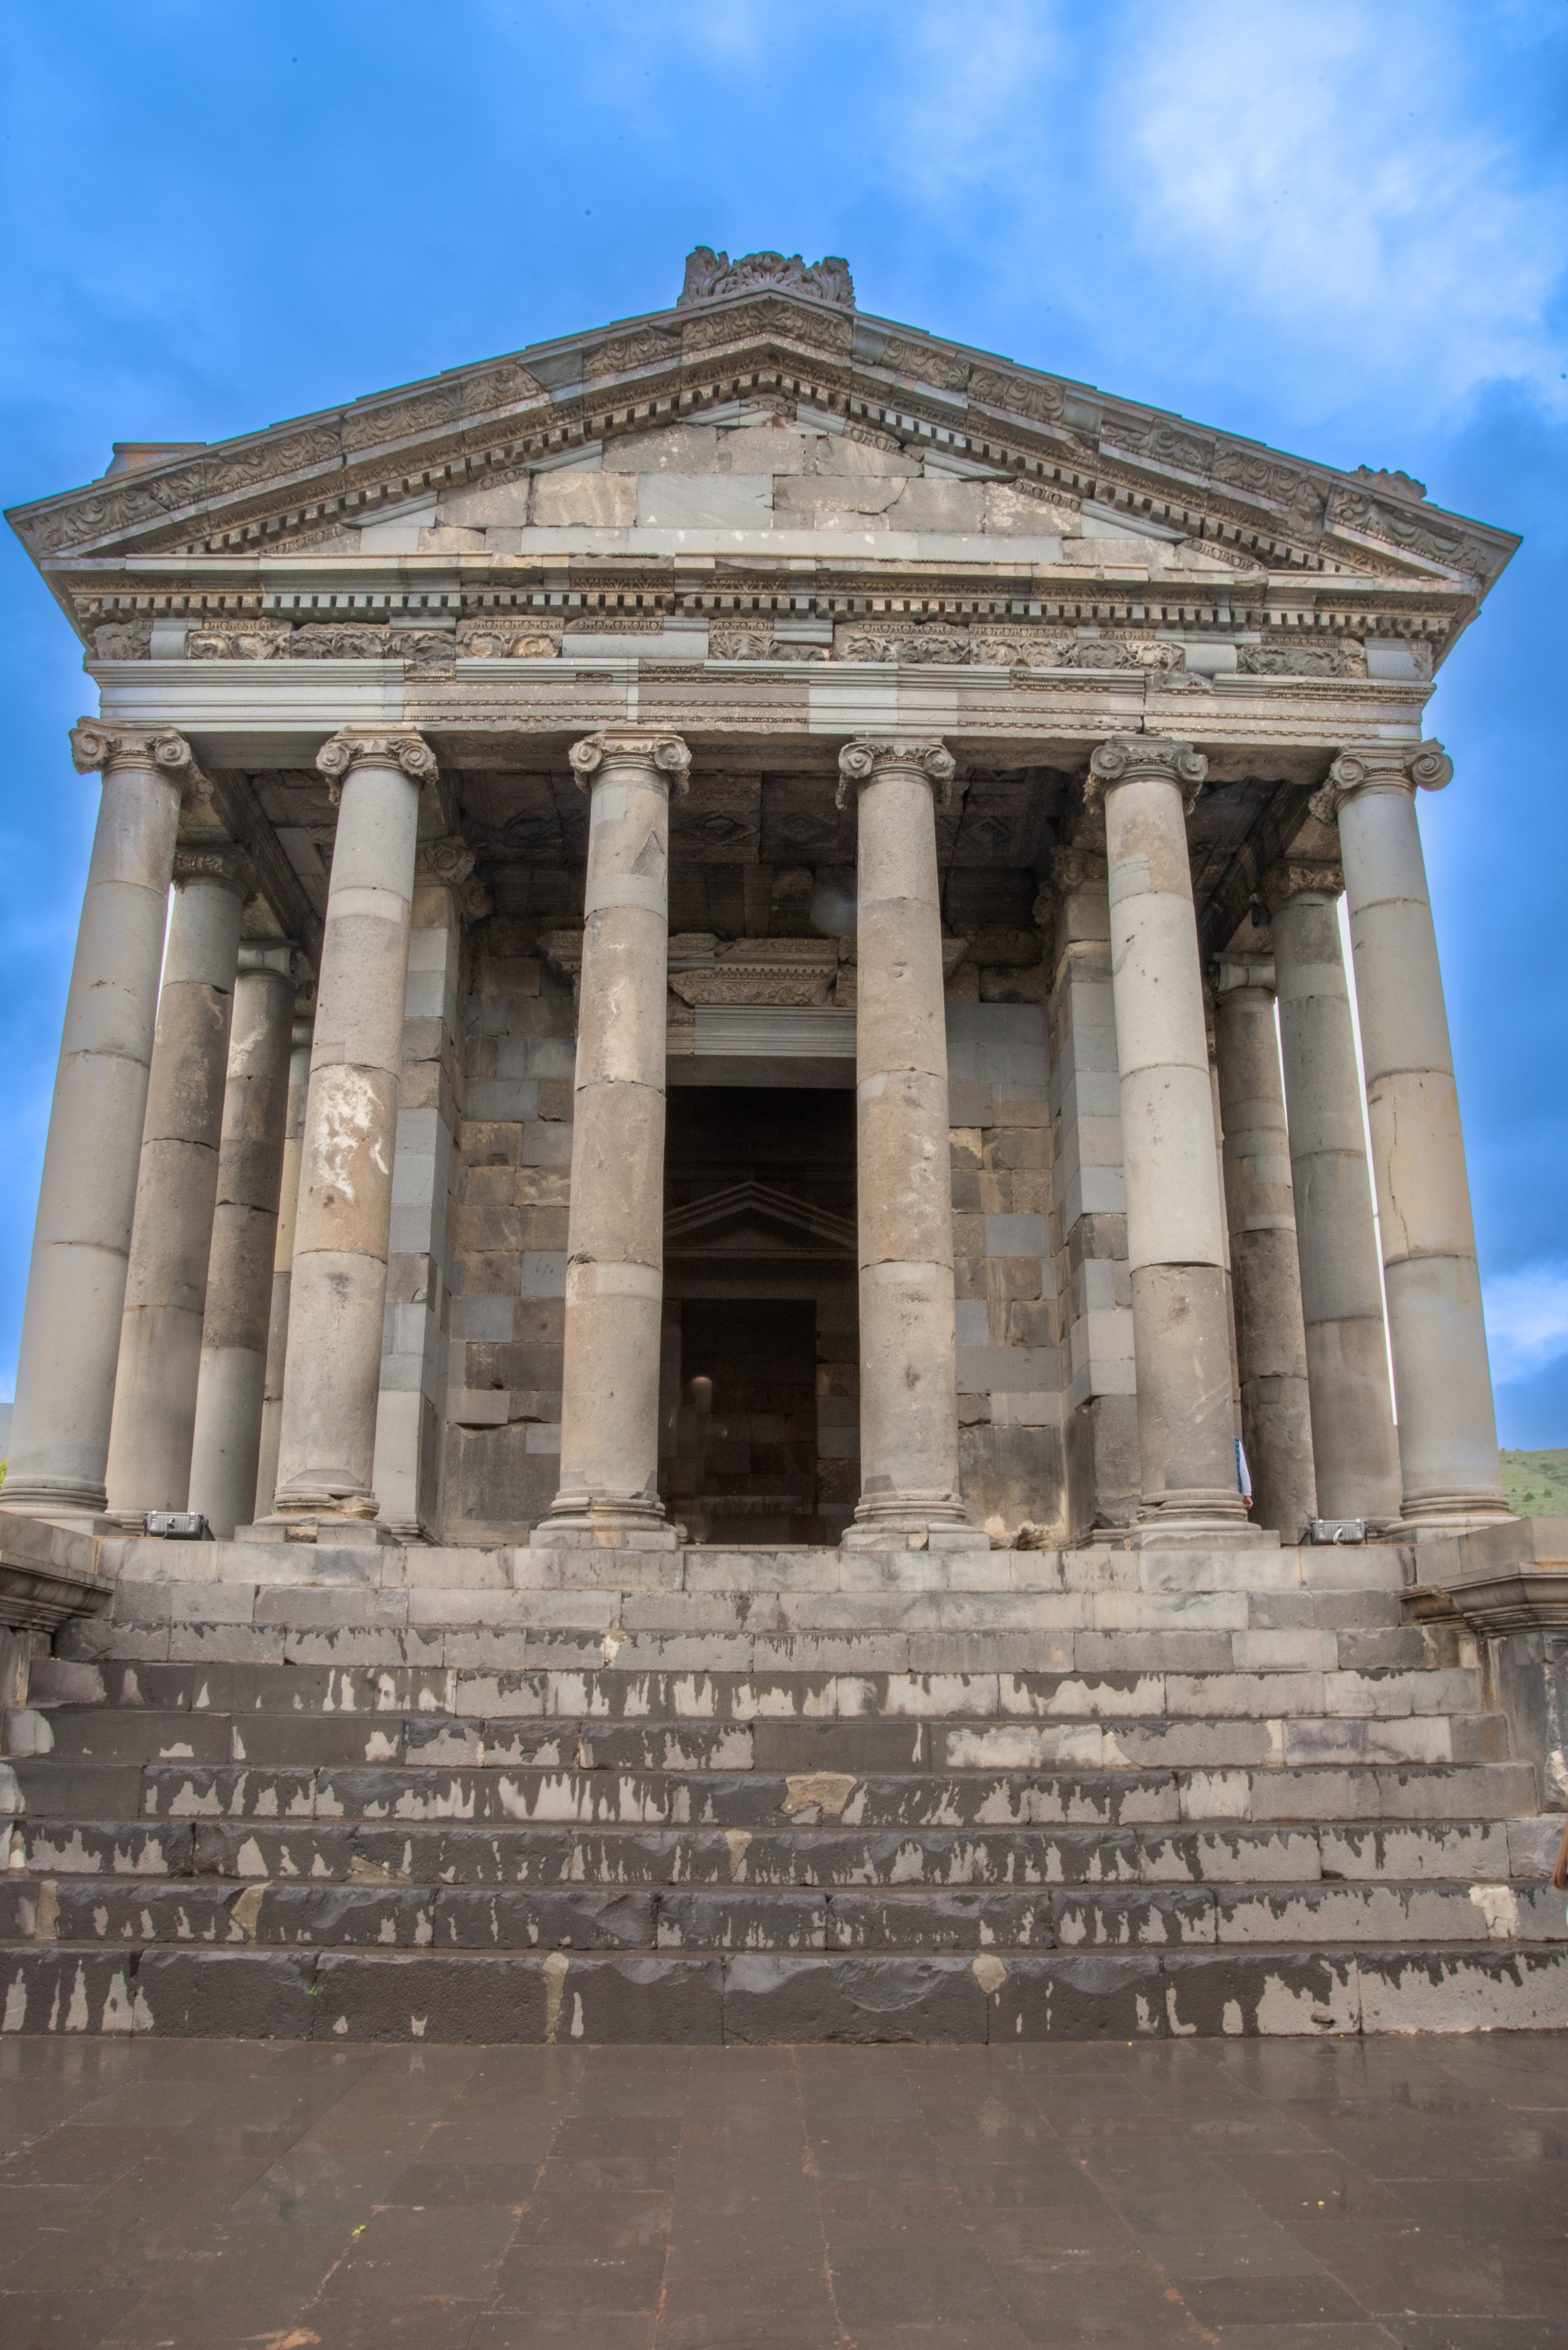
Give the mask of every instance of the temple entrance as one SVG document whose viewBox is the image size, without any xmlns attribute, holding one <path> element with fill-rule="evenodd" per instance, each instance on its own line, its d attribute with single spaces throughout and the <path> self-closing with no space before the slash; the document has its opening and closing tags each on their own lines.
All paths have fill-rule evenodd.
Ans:
<svg viewBox="0 0 1568 2350">
<path fill-rule="evenodd" d="M 661 1388 L 660 1487 L 668 1508 L 696 1543 L 741 1545 L 836 1543 L 858 1494 L 858 1345 L 854 1207 L 854 1099 L 846 1091 L 774 1086 L 671 1089 L 666 1153 L 665 1303 Z"/>
</svg>

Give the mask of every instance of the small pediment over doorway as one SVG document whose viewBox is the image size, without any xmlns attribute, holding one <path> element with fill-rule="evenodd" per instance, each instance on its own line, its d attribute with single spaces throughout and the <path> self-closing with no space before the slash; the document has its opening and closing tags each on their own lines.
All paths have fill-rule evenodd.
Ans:
<svg viewBox="0 0 1568 2350">
<path fill-rule="evenodd" d="M 747 1180 L 671 1210 L 664 1222 L 666 1247 L 670 1255 L 753 1259 L 774 1255 L 855 1258 L 857 1235 L 854 1220 L 816 1206 L 767 1184 Z"/>
</svg>

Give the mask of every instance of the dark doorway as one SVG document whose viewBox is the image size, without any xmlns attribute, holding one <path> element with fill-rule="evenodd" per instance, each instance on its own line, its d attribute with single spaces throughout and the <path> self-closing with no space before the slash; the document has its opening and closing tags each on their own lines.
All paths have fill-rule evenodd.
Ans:
<svg viewBox="0 0 1568 2350">
<path fill-rule="evenodd" d="M 687 1299 L 680 1307 L 680 1400 L 677 1436 L 677 1467 L 691 1489 L 680 1503 L 694 1541 L 726 1544 L 802 1543 L 824 1538 L 816 1515 L 815 1310 L 810 1300 Z"/>
<path fill-rule="evenodd" d="M 671 1093 L 666 1156 L 665 1314 L 660 1485 L 668 1506 L 695 1542 L 732 1546 L 836 1543 L 858 1493 L 858 1388 L 853 1096 L 829 1089 L 763 1087 L 682 1088 Z"/>
</svg>

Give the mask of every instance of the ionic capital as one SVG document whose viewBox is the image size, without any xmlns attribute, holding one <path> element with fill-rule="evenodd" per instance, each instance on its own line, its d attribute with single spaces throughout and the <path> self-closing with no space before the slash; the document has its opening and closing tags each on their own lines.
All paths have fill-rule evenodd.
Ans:
<svg viewBox="0 0 1568 2350">
<path fill-rule="evenodd" d="M 605 728 L 572 745 L 568 756 L 576 783 L 580 790 L 588 791 L 601 767 L 633 765 L 648 769 L 665 778 L 671 791 L 680 795 L 689 788 L 691 754 L 682 739 L 672 733 L 629 728 Z"/>
<path fill-rule="evenodd" d="M 1298 860 L 1287 858 L 1270 866 L 1261 878 L 1260 892 L 1271 914 L 1275 914 L 1294 899 L 1303 896 L 1337 898 L 1344 890 L 1343 870 L 1336 860 Z"/>
<path fill-rule="evenodd" d="M 1089 888 L 1104 888 L 1107 885 L 1108 865 L 1105 852 L 1068 843 L 1054 849 L 1050 859 L 1050 887 L 1060 895 Z"/>
<path fill-rule="evenodd" d="M 317 753 L 316 764 L 327 782 L 339 787 L 355 767 L 363 764 L 398 768 L 411 780 L 421 784 L 437 774 L 437 757 L 420 733 L 411 730 L 392 731 L 369 726 L 340 729 Z"/>
<path fill-rule="evenodd" d="M 416 881 L 427 885 L 456 889 L 467 880 L 473 871 L 476 855 L 471 846 L 459 836 L 452 835 L 425 842 L 419 847 L 416 861 Z"/>
<path fill-rule="evenodd" d="M 1095 805 L 1115 785 L 1128 781 L 1155 780 L 1170 784 L 1181 792 L 1185 809 L 1191 811 L 1207 775 L 1207 759 L 1189 743 L 1154 736 L 1116 736 L 1098 745 L 1092 754 L 1084 787 L 1085 805 Z"/>
<path fill-rule="evenodd" d="M 1231 951 L 1221 952 L 1214 958 L 1211 968 L 1212 993 L 1217 1001 L 1242 990 L 1259 990 L 1272 997 L 1277 993 L 1276 970 L 1272 952 Z"/>
<path fill-rule="evenodd" d="M 917 775 L 930 785 L 939 805 L 946 806 L 957 763 L 940 738 L 888 738 L 861 735 L 855 738 L 840 751 L 836 805 L 846 807 L 851 789 L 860 789 L 888 771 L 898 770 Z"/>
<path fill-rule="evenodd" d="M 172 872 L 174 886 L 210 886 L 228 889 L 244 902 L 255 893 L 256 880 L 254 866 L 244 851 L 232 845 L 191 846 L 182 844 L 176 847 Z"/>
<path fill-rule="evenodd" d="M 84 718 L 70 732 L 73 764 L 79 774 L 100 772 L 105 778 L 117 767 L 151 767 L 177 785 L 184 798 L 207 796 L 209 786 L 184 736 L 173 728 L 148 730 L 118 730 Z"/>
<path fill-rule="evenodd" d="M 1453 778 L 1453 764 L 1440 743 L 1430 739 L 1416 744 L 1378 744 L 1343 751 L 1331 765 L 1328 781 L 1314 796 L 1310 804 L 1313 815 L 1324 821 L 1333 821 L 1348 798 L 1358 794 L 1401 792 L 1412 796 L 1417 789 L 1441 790 Z"/>
</svg>

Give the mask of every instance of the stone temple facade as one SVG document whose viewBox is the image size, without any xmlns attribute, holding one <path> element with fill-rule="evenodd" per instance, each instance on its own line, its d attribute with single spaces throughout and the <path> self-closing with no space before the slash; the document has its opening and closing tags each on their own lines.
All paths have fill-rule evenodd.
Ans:
<svg viewBox="0 0 1568 2350">
<path fill-rule="evenodd" d="M 1511 1518 L 1501 1490 L 1466 1169 L 1416 806 L 1452 773 L 1422 718 L 1434 680 L 1518 542 L 1431 506 L 1404 474 L 1337 473 L 858 312 L 846 265 L 700 250 L 676 307 L 215 446 L 123 444 L 104 479 L 11 517 L 84 646 L 99 704 L 71 739 L 102 791 L 45 1165 L 0 1544 L 12 1808 L 0 1939 L 7 2028 L 685 2039 L 1403 2028 L 1568 2021 L 1560 1918 L 1535 1887 L 1566 1781 L 1557 1654 L 1567 1528 Z M 1338 908 L 1349 907 L 1366 1120 Z"/>
</svg>

